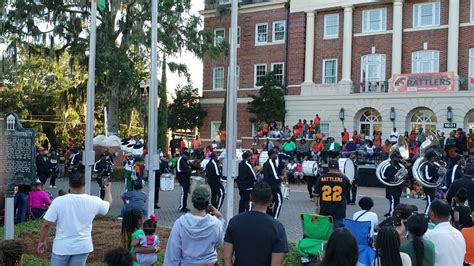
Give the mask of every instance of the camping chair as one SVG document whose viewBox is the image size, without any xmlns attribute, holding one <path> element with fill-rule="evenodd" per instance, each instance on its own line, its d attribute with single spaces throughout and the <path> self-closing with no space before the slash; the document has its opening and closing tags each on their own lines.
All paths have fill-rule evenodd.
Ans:
<svg viewBox="0 0 474 266">
<path fill-rule="evenodd" d="M 301 214 L 302 225 L 303 231 L 303 239 L 297 242 L 295 248 L 298 253 L 303 257 L 311 260 L 318 256 L 322 255 L 323 251 L 323 244 L 327 242 L 333 230 L 333 218 L 329 216 L 324 216 L 313 214 Z"/>
<path fill-rule="evenodd" d="M 371 221 L 355 221 L 348 219 L 343 220 L 344 227 L 350 230 L 356 239 L 358 245 L 359 253 L 358 264 L 367 265 L 371 265 L 375 259 L 376 255 L 375 251 L 371 248 L 371 244 L 372 240 L 370 236 L 371 225 Z"/>
<path fill-rule="evenodd" d="M 466 252 L 464 261 L 467 263 L 474 264 L 474 227 L 469 227 L 471 228 L 463 228 L 461 231 L 462 234 L 466 243 Z"/>
</svg>

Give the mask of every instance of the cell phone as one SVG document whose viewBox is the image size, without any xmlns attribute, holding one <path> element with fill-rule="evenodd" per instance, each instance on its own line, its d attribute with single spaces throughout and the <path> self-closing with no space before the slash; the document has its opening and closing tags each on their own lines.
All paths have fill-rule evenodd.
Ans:
<svg viewBox="0 0 474 266">
<path fill-rule="evenodd" d="M 394 214 L 394 226 L 401 226 L 402 224 L 402 212 L 400 211 L 395 211 Z"/>
<path fill-rule="evenodd" d="M 213 206 L 211 205 L 209 205 L 206 210 L 207 213 L 211 213 L 213 210 Z"/>
</svg>

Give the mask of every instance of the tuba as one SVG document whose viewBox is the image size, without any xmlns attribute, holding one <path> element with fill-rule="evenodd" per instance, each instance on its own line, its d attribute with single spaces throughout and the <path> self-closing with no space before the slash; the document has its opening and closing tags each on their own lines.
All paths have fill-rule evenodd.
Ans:
<svg viewBox="0 0 474 266">
<path fill-rule="evenodd" d="M 438 172 L 441 176 L 434 182 L 427 181 L 423 172 L 423 167 L 427 162 L 424 156 L 428 150 L 432 150 L 436 152 L 439 158 L 443 155 L 443 151 L 439 144 L 439 139 L 437 133 L 431 131 L 428 136 L 426 140 L 424 141 L 420 147 L 420 157 L 414 162 L 412 170 L 413 175 L 416 181 L 420 183 L 424 187 L 434 188 L 438 187 L 442 184 L 444 179 L 443 177 L 446 172 L 446 163 L 442 159 L 434 163 L 438 168 Z"/>
<path fill-rule="evenodd" d="M 377 166 L 376 171 L 376 175 L 379 181 L 383 184 L 387 186 L 398 186 L 404 183 L 408 175 L 408 167 L 404 164 L 400 163 L 401 169 L 395 174 L 394 181 L 387 181 L 383 174 L 385 170 L 390 164 L 390 158 L 383 161 Z M 389 157 L 394 152 L 399 152 L 403 159 L 405 160 L 409 159 L 409 152 L 408 145 L 403 136 L 399 136 L 397 143 L 391 147 Z"/>
</svg>

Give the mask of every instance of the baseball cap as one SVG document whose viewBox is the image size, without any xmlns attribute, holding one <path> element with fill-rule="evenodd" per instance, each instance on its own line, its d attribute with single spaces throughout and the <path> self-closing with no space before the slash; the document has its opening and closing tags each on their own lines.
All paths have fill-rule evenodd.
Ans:
<svg viewBox="0 0 474 266">
<path fill-rule="evenodd" d="M 32 185 L 38 185 L 43 184 L 39 179 L 35 179 L 32 183 Z"/>
<path fill-rule="evenodd" d="M 331 159 L 330 161 L 329 159 L 328 167 L 331 169 L 339 169 L 339 165 L 337 160 L 335 159 Z"/>
<path fill-rule="evenodd" d="M 205 202 L 210 200 L 211 195 L 209 187 L 205 185 L 200 185 L 202 186 L 199 186 L 193 191 L 192 196 L 192 201 L 195 202 Z"/>
<path fill-rule="evenodd" d="M 469 164 L 465 166 L 464 169 L 464 175 L 472 177 L 474 177 L 474 164 Z"/>
</svg>

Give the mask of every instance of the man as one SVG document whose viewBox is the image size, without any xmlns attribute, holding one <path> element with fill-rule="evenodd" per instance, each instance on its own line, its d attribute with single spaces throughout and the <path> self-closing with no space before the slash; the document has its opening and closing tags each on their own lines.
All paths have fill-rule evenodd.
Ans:
<svg viewBox="0 0 474 266">
<path fill-rule="evenodd" d="M 189 212 L 189 209 L 187 209 L 187 199 L 190 187 L 190 179 L 192 170 L 188 162 L 189 157 L 189 153 L 187 151 L 183 151 L 177 162 L 176 172 L 176 176 L 181 187 L 181 191 L 179 211 L 182 212 Z"/>
<path fill-rule="evenodd" d="M 93 251 L 93 246 L 91 234 L 92 228 L 92 223 L 96 215 L 106 215 L 112 203 L 111 184 L 109 183 L 105 184 L 105 196 L 103 200 L 95 196 L 91 196 L 84 193 L 85 179 L 84 175 L 79 172 L 75 172 L 70 175 L 69 180 L 70 193 L 54 199 L 44 216 L 44 221 L 41 228 L 37 250 L 41 254 L 46 252 L 47 246 L 46 238 L 49 233 L 52 226 L 56 223 L 55 238 L 53 242 L 51 261 L 51 266 L 62 266 L 69 265 L 73 266 L 80 265 L 85 265 L 89 253 Z"/>
<path fill-rule="evenodd" d="M 282 145 L 282 149 L 284 153 L 291 157 L 295 156 L 295 154 L 297 147 L 295 141 L 294 143 L 294 138 L 290 138 Z"/>
<path fill-rule="evenodd" d="M 352 138 L 355 143 L 358 144 L 361 142 L 361 137 L 358 133 L 356 129 L 353 133 Z"/>
<path fill-rule="evenodd" d="M 392 145 L 393 145 L 397 144 L 399 136 L 399 133 L 398 133 L 396 128 L 393 128 L 393 130 L 390 135 L 390 141 Z"/>
<path fill-rule="evenodd" d="M 466 251 L 466 246 L 465 241 L 461 233 L 450 224 L 449 220 L 451 209 L 449 204 L 440 200 L 434 200 L 431 204 L 429 212 L 429 219 L 436 225 L 433 230 L 428 230 L 424 236 L 425 239 L 431 241 L 435 247 L 435 266 L 457 265 L 461 266 L 463 264 Z"/>
<path fill-rule="evenodd" d="M 257 180 L 256 174 L 250 162 L 251 158 L 251 154 L 247 151 L 242 154 L 242 160 L 239 164 L 238 173 L 237 184 L 239 191 L 240 198 L 239 205 L 239 213 L 245 212 L 250 210 L 250 195 L 254 184 Z"/>
<path fill-rule="evenodd" d="M 424 175 L 424 179 L 428 182 L 435 184 L 437 183 L 438 179 L 444 175 L 443 169 L 438 166 L 434 164 L 438 157 L 438 156 L 434 150 L 428 150 L 425 155 L 426 162 L 420 167 Z M 426 205 L 425 213 L 427 216 L 431 202 L 435 199 L 436 188 L 423 186 L 423 192 L 425 193 L 427 202 Z"/>
<path fill-rule="evenodd" d="M 82 164 L 82 154 L 78 148 L 76 147 L 75 146 L 72 150 L 72 154 L 69 158 L 69 172 L 81 171 L 82 172 L 84 171 L 84 167 Z"/>
<path fill-rule="evenodd" d="M 285 253 L 289 252 L 285 229 L 282 224 L 277 220 L 266 215 L 266 211 L 272 202 L 272 190 L 268 184 L 264 182 L 260 182 L 254 185 L 250 195 L 253 206 L 252 211 L 240 214 L 231 219 L 227 228 L 224 241 L 224 252 L 223 254 L 224 266 L 239 265 L 282 265 Z"/>
<path fill-rule="evenodd" d="M 276 219 L 278 219 L 280 213 L 282 202 L 281 184 L 282 180 L 277 169 L 279 169 L 279 165 L 277 163 L 278 153 L 273 149 L 268 152 L 268 156 L 269 156 L 268 160 L 264 163 L 263 168 L 264 181 L 270 185 L 272 191 L 273 197 L 273 209 L 267 209 L 267 213 L 271 215 Z"/>
<path fill-rule="evenodd" d="M 209 163 L 206 164 L 205 170 L 207 181 L 211 189 L 211 202 L 212 206 L 213 206 L 219 210 L 221 209 L 223 203 L 225 192 L 224 187 L 221 182 L 221 178 L 222 174 L 217 164 L 217 156 L 215 153 L 211 153 Z"/>
<path fill-rule="evenodd" d="M 269 137 L 267 137 L 266 140 L 264 147 L 264 151 L 268 151 L 273 149 L 274 145 L 272 141 L 271 141 Z"/>
<path fill-rule="evenodd" d="M 105 193 L 105 183 L 108 183 L 108 178 L 109 180 L 112 170 L 112 166 L 109 159 L 108 155 L 106 153 L 102 153 L 100 159 L 94 165 L 93 171 L 96 176 L 99 187 L 100 192 L 99 193 L 101 199 L 104 199 Z M 127 190 L 130 191 L 132 190 Z"/>
<path fill-rule="evenodd" d="M 328 164 L 329 172 L 322 175 L 321 178 L 316 182 L 315 195 L 316 213 L 327 216 L 332 216 L 334 220 L 334 229 L 343 227 L 343 220 L 346 216 L 346 200 L 347 190 L 350 189 L 350 181 L 346 176 L 340 173 L 337 159 L 331 159 Z"/>
<path fill-rule="evenodd" d="M 402 167 L 400 164 L 402 158 L 399 152 L 395 151 L 390 155 L 390 164 L 385 167 L 381 170 L 382 174 L 382 178 L 389 182 L 393 182 L 398 181 L 396 176 L 398 172 Z M 389 210 L 387 214 L 385 214 L 386 217 L 390 217 L 394 215 L 393 214 L 395 207 L 400 203 L 400 199 L 403 188 L 403 184 L 398 186 L 387 186 L 385 189 L 386 193 L 386 197 L 389 201 Z"/>
<path fill-rule="evenodd" d="M 35 160 L 37 170 L 37 174 L 40 181 L 45 185 L 50 175 L 50 167 L 47 159 L 45 147 L 39 147 L 38 150 L 38 154 L 36 157 L 36 162 Z"/>
<path fill-rule="evenodd" d="M 447 172 L 445 179 L 445 186 L 443 187 L 444 191 L 448 190 L 453 182 L 458 179 L 462 178 L 463 172 L 463 168 L 465 164 L 465 162 L 464 157 L 458 154 L 452 159 L 455 163 Z"/>
<path fill-rule="evenodd" d="M 463 154 L 467 149 L 467 139 L 466 134 L 461 127 L 457 129 L 456 140 L 456 144 L 458 148 L 460 153 Z"/>
<path fill-rule="evenodd" d="M 349 205 L 355 205 L 357 194 L 358 174 L 357 168 L 356 159 L 357 156 L 355 151 L 350 153 L 349 158 L 353 163 L 355 172 L 354 181 L 353 179 L 351 183 L 351 187 L 350 191 L 348 188 L 347 193 L 347 198 L 346 198 L 348 206 Z M 351 198 L 351 194 L 352 192 L 352 196 Z"/>
<path fill-rule="evenodd" d="M 472 212 L 474 212 L 474 179 L 473 181 L 474 175 L 474 164 L 469 164 L 465 167 L 463 176 L 461 178 L 454 181 L 449 188 L 448 192 L 446 196 L 447 203 L 451 203 L 456 194 L 460 188 L 464 188 L 467 190 L 468 194 L 468 202 Z"/>
<path fill-rule="evenodd" d="M 355 152 L 357 149 L 357 145 L 358 144 L 354 143 L 352 137 L 346 145 L 346 150 L 342 152 L 342 156 L 346 158 L 353 152 Z"/>
<path fill-rule="evenodd" d="M 316 116 L 314 120 L 315 129 L 315 133 L 316 132 L 320 131 L 320 126 L 321 120 L 318 113 L 317 115 L 316 113 Z"/>
<path fill-rule="evenodd" d="M 325 147 L 325 151 L 327 152 L 327 156 L 329 156 L 329 160 L 338 156 L 341 150 L 341 147 L 339 143 L 336 143 L 334 138 L 331 137 L 327 139 L 327 143 Z"/>
<path fill-rule="evenodd" d="M 193 211 L 182 216 L 176 220 L 171 231 L 167 244 L 166 252 L 164 258 L 164 266 L 189 265 L 215 265 L 218 261 L 216 249 L 222 247 L 224 234 L 224 222 L 223 215 L 216 209 L 209 205 L 211 194 L 208 187 L 203 185 L 196 188 L 192 193 Z"/>
<path fill-rule="evenodd" d="M 420 128 L 417 135 L 416 140 L 417 141 L 421 143 L 422 143 L 426 140 L 426 136 L 425 135 L 423 132 L 423 128 Z"/>
<path fill-rule="evenodd" d="M 193 149 L 193 155 L 195 158 L 199 156 L 201 148 L 201 140 L 199 139 L 199 135 L 196 135 L 195 141 L 194 139 L 192 143 Z"/>
<path fill-rule="evenodd" d="M 349 133 L 345 127 L 344 130 L 341 134 L 342 142 L 343 145 L 349 142 Z"/>
</svg>

